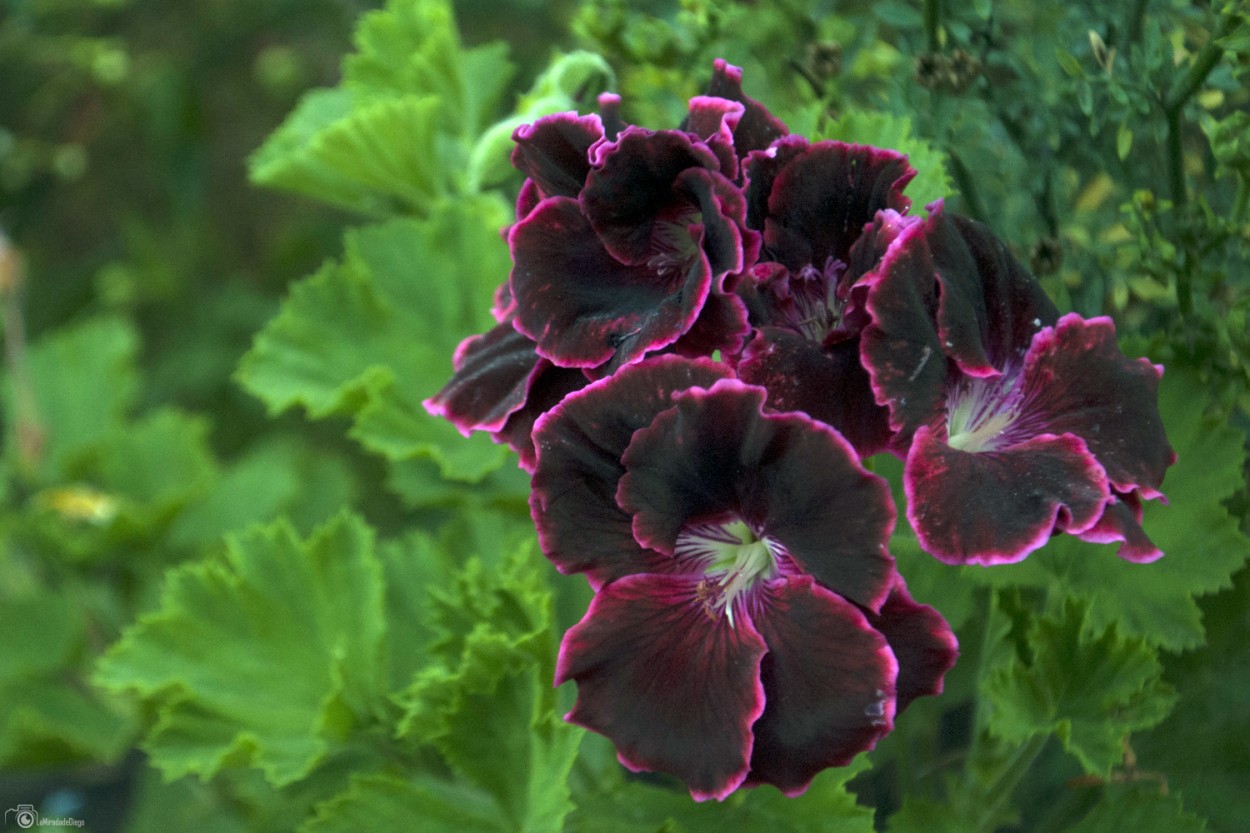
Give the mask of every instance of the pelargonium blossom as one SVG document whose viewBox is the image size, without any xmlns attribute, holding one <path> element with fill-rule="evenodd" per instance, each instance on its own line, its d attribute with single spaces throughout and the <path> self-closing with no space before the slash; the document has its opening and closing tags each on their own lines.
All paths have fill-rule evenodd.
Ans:
<svg viewBox="0 0 1250 833">
<path fill-rule="evenodd" d="M 575 679 L 579 698 L 568 719 L 611 737 L 622 763 L 631 769 L 667 772 L 685 781 L 695 799 L 723 798 L 738 787 L 770 783 L 791 796 L 802 792 L 821 769 L 847 763 L 890 730 L 897 711 L 918 695 L 937 693 L 956 652 L 955 639 L 940 614 L 911 600 L 885 547 L 896 517 L 886 482 L 862 468 L 854 451 L 838 433 L 802 413 L 776 413 L 765 408 L 766 390 L 740 381 L 718 363 L 663 355 L 632 365 L 569 396 L 536 424 L 532 508 L 543 551 L 563 572 L 585 572 L 597 592 L 585 617 L 565 635 L 557 665 L 557 683 Z"/>
<path fill-rule="evenodd" d="M 774 408 L 800 410 L 839 429 L 864 457 L 881 451 L 891 437 L 886 410 L 875 402 L 869 380 L 860 362 L 858 337 L 867 318 L 862 311 L 862 294 L 853 291 L 858 276 L 872 266 L 880 251 L 912 218 L 905 217 L 911 201 L 901 192 L 916 173 L 899 152 L 832 141 L 811 143 L 799 136 L 790 136 L 748 156 L 748 225 L 763 232 L 762 260 L 736 282 L 736 290 L 746 301 L 755 333 L 738 363 L 739 377 L 767 388 Z"/>
<path fill-rule="evenodd" d="M 945 562 L 991 564 L 1018 561 L 1060 531 L 1098 542 L 1123 541 L 1118 554 L 1131 561 L 1151 561 L 1162 555 L 1141 530 L 1141 500 L 1161 497 L 1159 486 L 1175 455 L 1167 441 L 1157 407 L 1157 387 L 1162 370 L 1145 359 L 1131 360 L 1119 352 L 1111 319 L 1060 316 L 1035 280 L 982 225 L 949 215 L 935 204 L 929 219 L 903 230 L 876 270 L 863 278 L 872 322 L 862 336 L 862 354 L 879 402 L 887 406 L 900 449 L 905 450 L 904 484 L 908 500 L 908 517 L 924 549 Z"/>
</svg>

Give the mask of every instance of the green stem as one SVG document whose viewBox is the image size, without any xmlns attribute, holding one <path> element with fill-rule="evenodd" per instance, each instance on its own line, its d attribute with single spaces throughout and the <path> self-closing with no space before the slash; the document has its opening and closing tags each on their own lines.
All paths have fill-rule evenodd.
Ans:
<svg viewBox="0 0 1250 833">
<path fill-rule="evenodd" d="M 1250 212 L 1250 174 L 1244 174 L 1238 173 L 1238 186 L 1231 216 L 1235 225 L 1239 226 L 1245 222 Z"/>
<path fill-rule="evenodd" d="M 923 9 L 924 22 L 927 39 L 927 48 L 930 53 L 935 53 L 939 51 L 940 45 L 941 0 L 924 0 Z"/>
<path fill-rule="evenodd" d="M 997 817 L 1010 800 L 1017 786 L 1030 769 L 1049 739 L 1049 735 L 1036 735 L 1018 747 L 1005 767 L 1000 771 L 986 793 L 994 797 L 985 808 L 975 829 L 979 833 L 988 833 L 993 830 Z"/>
<path fill-rule="evenodd" d="M 951 165 L 951 170 L 965 207 L 966 213 L 974 219 L 984 223 L 987 222 L 987 216 L 976 189 L 971 173 L 959 156 L 952 151 L 948 151 L 948 155 Z"/>
<path fill-rule="evenodd" d="M 1224 48 L 1217 42 L 1230 32 L 1239 21 L 1238 15 L 1224 16 L 1217 29 L 1196 56 L 1183 76 L 1174 83 L 1162 100 L 1162 108 L 1167 121 L 1168 137 L 1168 163 L 1171 195 L 1174 203 L 1178 208 L 1188 201 L 1185 181 L 1180 118 L 1182 108 L 1198 90 L 1223 56 Z"/>
<path fill-rule="evenodd" d="M 1126 28 L 1126 35 L 1122 51 L 1127 52 L 1128 48 L 1139 41 L 1142 33 L 1146 8 L 1148 0 L 1135 0 L 1131 9 Z"/>
</svg>

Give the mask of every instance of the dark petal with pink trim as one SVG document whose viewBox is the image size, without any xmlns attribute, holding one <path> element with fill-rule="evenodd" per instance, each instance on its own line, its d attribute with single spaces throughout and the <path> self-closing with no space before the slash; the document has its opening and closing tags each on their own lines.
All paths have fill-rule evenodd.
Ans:
<svg viewBox="0 0 1250 833">
<path fill-rule="evenodd" d="M 1118 556 L 1134 563 L 1148 563 L 1160 559 L 1164 554 L 1149 538 L 1142 528 L 1142 501 L 1136 491 L 1124 494 L 1117 493 L 1113 491 L 1113 497 L 1104 510 L 1103 515 L 1095 525 L 1078 536 L 1085 541 L 1102 544 L 1119 542 Z"/>
<path fill-rule="evenodd" d="M 595 367 L 610 362 L 610 369 L 640 358 L 644 353 L 670 345 L 691 328 L 712 286 L 711 267 L 700 250 L 679 268 L 668 264 L 629 266 L 612 257 L 590 227 L 575 200 L 551 196 L 513 227 L 509 240 L 514 260 L 510 286 L 516 303 L 516 328 L 536 342 L 538 352 L 558 365 L 568 367 Z"/>
<path fill-rule="evenodd" d="M 941 695 L 945 673 L 953 667 L 959 655 L 958 642 L 948 623 L 933 607 L 917 603 L 909 594 L 903 579 L 901 575 L 878 615 L 868 614 L 868 623 L 885 637 L 895 655 L 899 667 L 896 688 L 896 716 L 918 697 Z"/>
<path fill-rule="evenodd" d="M 589 381 L 582 370 L 559 367 L 540 357 L 530 378 L 529 387 L 524 404 L 510 415 L 505 424 L 491 435 L 496 442 L 505 444 L 518 453 L 520 466 L 525 472 L 533 473 L 536 463 L 536 453 L 532 436 L 536 421 L 544 414 L 555 407 L 568 395 L 585 387 Z"/>
<path fill-rule="evenodd" d="M 641 544 L 662 553 L 674 553 L 678 535 L 690 525 L 741 520 L 757 534 L 778 542 L 798 565 L 833 590 L 867 608 L 878 610 L 893 582 L 894 561 L 885 548 L 896 517 L 886 481 L 864 470 L 850 445 L 831 429 L 800 414 L 773 414 L 764 412 L 765 390 L 728 378 L 706 390 L 696 389 L 675 395 L 674 406 L 635 433 L 621 459 L 626 469 L 616 494 L 620 507 L 631 514 L 634 537 Z"/>
<path fill-rule="evenodd" d="M 1081 439 L 1073 435 L 1042 435 L 997 450 L 965 451 L 948 446 L 944 432 L 924 427 L 916 432 L 904 469 L 908 517 L 924 550 L 945 563 L 989 565 L 1019 561 L 1044 544 L 1055 532 L 1081 533 L 1096 524 L 1110 495 L 1104 471 Z"/>
<path fill-rule="evenodd" d="M 738 376 L 745 382 L 763 387 L 768 391 L 768 407 L 776 411 L 802 411 L 814 419 L 832 426 L 850 442 L 860 457 L 865 458 L 886 449 L 891 436 L 887 409 L 875 402 L 868 374 L 861 366 L 858 341 L 841 341 L 827 347 L 785 329 L 767 327 L 759 330 L 747 347 L 737 368 Z"/>
<path fill-rule="evenodd" d="M 766 148 L 775 140 L 789 133 L 785 124 L 770 113 L 764 105 L 744 93 L 742 85 L 742 71 L 739 67 L 729 64 L 722 59 L 715 59 L 713 69 L 713 76 L 705 92 L 706 96 L 722 98 L 744 104 L 743 115 L 734 127 L 734 144 L 738 158 L 745 158 L 749 152 Z"/>
<path fill-rule="evenodd" d="M 673 348 L 678 354 L 693 358 L 711 356 L 719 350 L 725 357 L 734 357 L 741 353 L 750 331 L 746 309 L 741 299 L 735 294 L 728 294 L 713 290 L 708 296 L 693 326 L 677 340 Z"/>
<path fill-rule="evenodd" d="M 531 380 L 540 358 L 535 352 L 533 342 L 515 330 L 510 323 L 501 323 L 483 335 L 474 335 L 464 340 L 457 349 L 453 361 L 454 373 L 450 381 L 436 394 L 423 403 L 431 414 L 449 419 L 466 437 L 474 430 L 499 431 L 512 414 L 524 405 Z"/>
<path fill-rule="evenodd" d="M 674 188 L 679 176 L 691 168 L 702 168 L 719 176 L 720 160 L 708 146 L 679 131 L 654 131 L 630 126 L 623 131 L 615 142 L 605 142 L 595 149 L 592 169 L 580 197 L 583 209 L 592 227 L 612 256 L 624 263 L 635 265 L 654 260 L 658 253 L 671 253 L 679 257 L 694 248 L 691 239 L 680 240 L 688 225 L 699 222 L 698 207 Z"/>
<path fill-rule="evenodd" d="M 893 728 L 895 684 L 898 666 L 886 639 L 871 626 L 859 609 L 804 575 L 772 582 L 761 591 L 761 601 L 751 618 L 768 647 L 760 672 L 767 700 L 764 712 L 754 727 L 755 740 L 747 786 L 768 783 L 790 796 L 801 794 L 823 768 L 848 764 L 858 753 L 870 749 Z"/>
<path fill-rule="evenodd" d="M 575 679 L 578 689 L 577 703 L 565 719 L 608 736 L 615 744 L 621 762 L 634 771 L 659 771 L 675 775 L 687 784 L 695 800 L 722 799 L 740 786 L 747 773 L 752 750 L 752 727 L 764 708 L 764 689 L 760 682 L 760 662 L 767 648 L 748 618 L 709 617 L 697 596 L 698 577 L 639 575 L 624 577 L 599 589 L 584 619 L 565 634 L 557 664 L 556 685 Z"/>
<path fill-rule="evenodd" d="M 1129 359 L 1119 350 L 1111 318 L 1084 319 L 1072 313 L 1061 318 L 1056 326 L 1038 334 L 1028 354 L 1024 371 L 1025 399 L 1029 426 L 1050 433 L 1071 433 L 1081 437 L 1107 474 L 1113 488 L 1123 493 L 1140 488 L 1145 498 L 1157 497 L 1167 468 L 1177 459 L 1167 439 L 1157 402 L 1162 369 L 1145 359 Z"/>
<path fill-rule="evenodd" d="M 847 263 L 852 245 L 881 209 L 892 209 L 905 214 L 911 203 L 901 192 L 917 172 L 908 165 L 906 156 L 895 151 L 825 140 L 811 145 L 794 154 L 797 144 L 789 145 L 765 166 L 762 162 L 767 152 L 753 154 L 748 170 L 751 191 L 768 187 L 765 215 L 752 218 L 752 224 L 762 221 L 766 257 L 797 271 L 808 264 L 820 269 L 830 258 Z M 758 211 L 759 195 L 748 195 L 748 203 Z M 755 181 L 766 166 L 769 172 Z"/>
<path fill-rule="evenodd" d="M 519 126 L 513 133 L 513 139 L 516 144 L 512 152 L 512 164 L 538 185 L 544 197 L 558 196 L 576 197 L 580 192 L 590 171 L 589 150 L 594 143 L 604 138 L 603 124 L 598 115 L 579 116 L 575 111 L 542 117 L 533 123 Z"/>
<path fill-rule="evenodd" d="M 715 152 L 721 162 L 720 173 L 734 180 L 739 174 L 739 162 L 734 146 L 734 132 L 744 112 L 744 105 L 739 102 L 713 96 L 695 96 L 689 100 L 689 112 L 683 123 L 682 129 L 699 137 Z"/>
<path fill-rule="evenodd" d="M 658 356 L 625 368 L 573 394 L 536 422 L 533 435 L 537 458 L 530 502 L 543 553 L 564 573 L 586 572 L 595 586 L 613 578 L 650 570 L 669 571 L 668 558 L 642 548 L 633 538 L 630 515 L 620 509 L 615 499 L 618 482 L 626 470 L 620 461 L 635 432 L 651 424 L 657 415 L 671 406 L 674 393 L 692 387 L 708 387 L 731 374 L 727 367 L 707 360 L 690 360 L 675 356 Z"/>
</svg>

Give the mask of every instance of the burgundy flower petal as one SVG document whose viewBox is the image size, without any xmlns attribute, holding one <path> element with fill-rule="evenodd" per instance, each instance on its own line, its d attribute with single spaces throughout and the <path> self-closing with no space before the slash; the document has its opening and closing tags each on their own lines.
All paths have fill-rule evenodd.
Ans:
<svg viewBox="0 0 1250 833">
<path fill-rule="evenodd" d="M 718 351 L 727 356 L 736 356 L 741 352 L 750 330 L 746 309 L 741 299 L 735 294 L 727 294 L 715 291 L 710 292 L 693 326 L 674 344 L 674 350 L 681 355 L 692 357 L 709 357 Z"/>
<path fill-rule="evenodd" d="M 715 59 L 713 67 L 713 76 L 704 95 L 743 103 L 744 113 L 734 129 L 734 143 L 738 157 L 745 158 L 749 152 L 768 147 L 773 141 L 789 132 L 785 124 L 770 113 L 764 105 L 744 93 L 742 86 L 742 71 L 739 67 L 729 64 L 722 59 Z"/>
<path fill-rule="evenodd" d="M 775 411 L 801 411 L 839 431 L 852 445 L 862 459 L 885 450 L 891 436 L 888 419 L 888 410 L 875 402 L 869 377 L 860 362 L 858 341 L 853 340 L 837 342 L 828 348 L 783 328 L 761 328 L 750 343 L 737 367 L 738 376 L 745 382 L 764 387 L 768 392 L 768 406 Z"/>
<path fill-rule="evenodd" d="M 1160 559 L 1164 553 L 1149 538 L 1141 527 L 1142 513 L 1142 502 L 1136 491 L 1119 495 L 1113 491 L 1113 497 L 1106 507 L 1102 516 L 1095 525 L 1077 536 L 1083 540 L 1093 543 L 1122 543 L 1117 552 L 1118 556 L 1134 563 L 1148 563 Z"/>
<path fill-rule="evenodd" d="M 868 614 L 868 624 L 884 635 L 897 660 L 899 668 L 896 691 L 896 715 L 901 713 L 915 698 L 941 694 L 945 675 L 954 665 L 959 653 L 957 640 L 948 623 L 934 608 L 915 602 L 910 596 L 900 575 L 894 587 L 878 615 Z"/>
<path fill-rule="evenodd" d="M 696 800 L 722 799 L 739 787 L 746 776 L 752 748 L 751 727 L 764 709 L 764 689 L 760 682 L 760 661 L 767 647 L 746 616 L 731 624 L 727 617 L 709 617 L 697 597 L 697 577 L 638 575 L 625 577 L 601 587 L 584 618 L 565 634 L 557 664 L 556 685 L 576 679 L 579 699 L 565 719 L 610 737 L 623 764 L 635 771 L 663 771 L 684 780 Z"/>
<path fill-rule="evenodd" d="M 922 225 L 940 287 L 938 326 L 945 353 L 957 361 L 964 373 L 976 376 L 993 375 L 1018 361 L 1030 345 L 1033 336 L 1041 327 L 1053 325 L 1059 313 L 1037 281 L 1006 249 L 1003 243 L 983 225 L 969 219 L 937 210 Z"/>
<path fill-rule="evenodd" d="M 926 426 L 917 430 L 903 470 L 908 517 L 924 550 L 948 564 L 995 564 L 1019 561 L 1046 542 L 1057 531 L 1080 533 L 1095 525 L 1110 495 L 1105 473 L 1081 439 L 1073 435 L 1042 435 L 999 450 L 971 452 L 949 447 L 944 434 Z"/>
<path fill-rule="evenodd" d="M 563 197 L 550 197 L 514 226 L 509 240 L 515 261 L 510 283 L 516 304 L 516 328 L 536 342 L 538 353 L 565 367 L 594 367 L 610 362 L 613 368 L 635 360 L 647 352 L 670 345 L 691 328 L 712 286 L 711 268 L 700 252 L 682 269 L 624 265 L 608 253 L 583 216 L 576 201 Z"/>
<path fill-rule="evenodd" d="M 1176 456 L 1167 439 L 1157 403 L 1161 369 L 1145 359 L 1129 359 L 1118 349 L 1113 321 L 1106 317 L 1086 320 L 1072 313 L 1036 336 L 1026 358 L 1024 372 L 1026 427 L 1050 433 L 1072 433 L 1081 437 L 1107 473 L 1113 487 L 1122 493 L 1141 487 L 1145 498 L 1157 497 L 1167 468 L 1175 462 Z"/>
<path fill-rule="evenodd" d="M 540 358 L 534 351 L 534 343 L 514 329 L 510 323 L 501 323 L 483 335 L 474 335 L 464 340 L 457 349 L 453 361 L 454 373 L 450 381 L 436 394 L 424 402 L 427 412 L 450 420 L 466 437 L 474 430 L 499 431 L 509 416 L 524 405 L 528 389 Z"/>
<path fill-rule="evenodd" d="M 807 152 L 810 144 L 804 136 L 788 135 L 780 138 L 765 148 L 755 150 L 747 154 L 745 163 L 747 206 L 747 223 L 750 228 L 763 231 L 769 212 L 769 200 L 775 181 L 782 170 L 796 158 Z"/>
<path fill-rule="evenodd" d="M 994 376 L 1019 366 L 1035 332 L 1057 320 L 1057 311 L 1034 279 L 981 224 L 946 214 L 936 204 L 929 219 L 902 229 L 886 251 L 878 269 L 862 278 L 868 289 L 866 307 L 872 320 L 862 336 L 862 359 L 873 380 L 877 401 L 890 407 L 892 426 L 905 446 L 914 430 L 941 411 L 946 395 L 949 356 L 964 374 L 976 377 Z"/>
<path fill-rule="evenodd" d="M 626 471 L 620 460 L 635 431 L 652 423 L 656 415 L 670 407 L 674 392 L 693 387 L 707 387 L 731 374 L 727 367 L 705 360 L 691 360 L 673 356 L 660 356 L 625 368 L 570 395 L 535 423 L 533 438 L 537 459 L 533 474 L 530 503 L 542 550 L 562 573 L 587 572 L 593 585 L 632 573 L 657 570 L 663 559 L 639 546 L 632 534 L 630 516 L 619 508 L 615 499 L 618 481 Z"/>
<path fill-rule="evenodd" d="M 654 131 L 631 126 L 624 130 L 615 142 L 603 142 L 595 148 L 592 168 L 580 197 L 585 214 L 607 251 L 623 263 L 637 265 L 653 260 L 658 252 L 689 245 L 688 241 L 675 241 L 696 214 L 695 207 L 674 192 L 674 185 L 681 173 L 691 168 L 704 168 L 711 172 L 719 172 L 720 160 L 706 145 L 679 131 Z"/>
<path fill-rule="evenodd" d="M 829 258 L 847 262 L 852 245 L 879 210 L 890 208 L 905 214 L 911 203 L 901 192 L 917 172 L 908 165 L 906 156 L 895 151 L 831 141 L 814 143 L 778 171 L 767 198 L 767 214 L 764 220 L 764 244 L 771 260 L 775 260 L 796 271 L 809 264 L 821 269 Z"/>
<path fill-rule="evenodd" d="M 536 454 L 532 436 L 537 419 L 560 403 L 568 395 L 585 387 L 590 382 L 581 370 L 558 367 L 540 357 L 529 380 L 529 387 L 523 405 L 511 414 L 503 426 L 491 435 L 495 442 L 505 444 L 518 453 L 520 468 L 532 474 L 536 464 Z"/>
<path fill-rule="evenodd" d="M 824 768 L 845 765 L 892 729 L 895 707 L 895 683 L 899 667 L 885 638 L 875 630 L 856 607 L 813 581 L 810 576 L 796 576 L 767 585 L 750 617 L 769 648 L 760 671 L 767 697 L 765 711 L 754 727 L 755 742 L 746 786 L 769 783 L 791 797 L 805 792 L 813 777 Z"/>
<path fill-rule="evenodd" d="M 604 129 L 606 141 L 615 141 L 620 133 L 628 126 L 621 116 L 621 98 L 619 94 L 604 92 L 597 97 L 597 102 L 599 113 Z"/>
<path fill-rule="evenodd" d="M 877 610 L 889 591 L 895 565 L 885 546 L 895 522 L 895 512 L 886 481 L 864 470 L 850 445 L 833 430 L 801 414 L 764 413 L 765 390 L 728 378 L 705 389 L 694 389 L 674 396 L 674 406 L 656 416 L 650 425 L 637 431 L 621 458 L 626 470 L 615 495 L 622 509 L 633 514 L 633 534 L 638 543 L 662 553 L 674 553 L 678 534 L 690 525 L 741 519 L 756 533 L 780 543 L 799 566 L 836 591 L 869 609 Z"/>
<path fill-rule="evenodd" d="M 513 139 L 516 144 L 512 152 L 512 164 L 535 182 L 545 196 L 558 196 L 576 197 L 581 190 L 590 171 L 589 150 L 594 143 L 604 138 L 603 123 L 598 115 L 579 116 L 575 111 L 544 116 L 533 123 L 519 126 L 513 133 Z"/>
<path fill-rule="evenodd" d="M 745 110 L 743 103 L 710 96 L 695 96 L 689 100 L 689 113 L 683 124 L 682 129 L 699 137 L 716 153 L 721 163 L 720 172 L 732 180 L 738 176 L 739 162 L 734 146 L 734 132 Z"/>
<path fill-rule="evenodd" d="M 703 234 L 703 248 L 706 253 L 714 275 L 723 277 L 726 273 L 742 271 L 748 263 L 753 263 L 760 250 L 760 238 L 757 232 L 744 228 L 745 204 L 740 191 L 722 176 L 699 168 L 692 168 L 680 173 L 674 184 L 675 191 L 686 196 L 691 203 L 699 207 Z"/>
<path fill-rule="evenodd" d="M 539 185 L 532 179 L 526 179 L 520 189 L 517 197 L 515 214 L 518 221 L 524 219 L 545 197 Z"/>
<path fill-rule="evenodd" d="M 872 321 L 860 335 L 861 362 L 870 376 L 876 402 L 889 408 L 891 428 L 898 433 L 897 443 L 905 450 L 916 429 L 934 419 L 946 407 L 948 367 L 936 326 L 938 290 L 931 253 L 923 238 L 921 225 L 914 225 L 902 231 L 896 245 L 889 248 L 878 271 L 864 278 L 870 283 L 865 305 Z"/>
</svg>

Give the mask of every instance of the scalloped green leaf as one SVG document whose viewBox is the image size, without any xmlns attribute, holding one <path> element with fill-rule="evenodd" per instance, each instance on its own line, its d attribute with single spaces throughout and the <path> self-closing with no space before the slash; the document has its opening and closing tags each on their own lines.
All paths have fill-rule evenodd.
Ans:
<svg viewBox="0 0 1250 833">
<path fill-rule="evenodd" d="M 1109 785 L 1103 798 L 1077 823 L 1069 829 L 1069 833 L 1202 833 L 1207 830 L 1206 820 L 1185 810 L 1179 797 L 1161 792 L 1159 784 L 1146 783 L 1139 785 Z"/>
<path fill-rule="evenodd" d="M 314 419 L 339 414 L 353 418 L 352 436 L 367 448 L 397 462 L 425 456 L 437 463 L 444 477 L 475 482 L 502 464 L 507 453 L 484 436 L 463 438 L 448 424 L 427 414 L 420 402 L 441 388 L 452 372 L 451 358 L 459 341 L 471 333 L 484 331 L 495 323 L 489 313 L 494 287 L 507 277 L 510 263 L 507 248 L 497 233 L 509 216 L 501 199 L 486 197 L 443 205 L 427 220 L 397 220 L 348 232 L 343 263 L 328 265 L 292 288 L 278 316 L 260 333 L 239 367 L 237 379 L 275 414 L 301 404 Z"/>
<path fill-rule="evenodd" d="M 302 542 L 284 520 L 229 539 L 224 558 L 181 567 L 171 573 L 158 610 L 142 618 L 100 659 L 94 681 L 111 692 L 132 692 L 156 710 L 157 720 L 145 743 L 154 764 L 171 779 L 194 773 L 206 779 L 228 765 L 250 764 L 260 769 L 274 786 L 289 784 L 307 774 L 357 720 L 370 712 L 384 694 L 382 640 L 385 628 L 381 566 L 374 555 L 372 531 L 358 518 L 343 514 Z"/>
<path fill-rule="evenodd" d="M 501 833 L 515 829 L 508 826 L 489 796 L 470 788 L 434 782 L 406 779 L 393 775 L 375 775 L 353 779 L 348 790 L 318 805 L 315 816 L 299 827 L 300 833 L 355 833 L 362 830 L 408 830 L 418 818 L 421 831 L 456 833 Z"/>
<path fill-rule="evenodd" d="M 28 374 L 31 383 L 36 416 L 43 434 L 43 445 L 39 470 L 40 479 L 46 482 L 59 481 L 77 469 L 85 455 L 113 429 L 120 426 L 135 402 L 139 380 L 135 365 L 139 344 L 137 332 L 129 322 L 113 317 L 99 317 L 59 329 L 33 343 L 27 352 Z M 12 379 L 6 373 L 4 386 L 6 424 L 14 425 L 17 414 Z M 17 459 L 12 432 L 8 431 L 5 439 L 7 460 Z"/>
<path fill-rule="evenodd" d="M 1124 741 L 1132 732 L 1156 725 L 1166 717 L 1177 700 L 1173 688 L 1162 680 L 1162 668 L 1155 649 L 1140 639 L 1119 636 L 1114 628 L 1089 627 L 1087 611 L 1071 600 L 1064 607 L 1061 619 L 1045 617 L 1034 620 L 1028 635 L 1029 662 L 1016 657 L 988 674 L 981 690 L 992 707 L 988 724 L 991 732 L 1009 742 L 1022 742 L 1035 736 L 1054 734 L 1089 773 L 1105 776 L 1124 758 Z"/>
</svg>

